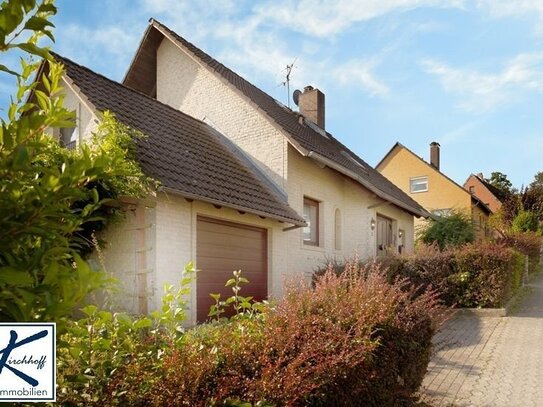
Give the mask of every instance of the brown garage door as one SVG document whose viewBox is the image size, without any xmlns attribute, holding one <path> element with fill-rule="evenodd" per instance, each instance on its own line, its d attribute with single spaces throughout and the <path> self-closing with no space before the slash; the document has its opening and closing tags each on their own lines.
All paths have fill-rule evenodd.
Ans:
<svg viewBox="0 0 543 407">
<path fill-rule="evenodd" d="M 242 286 L 241 296 L 252 296 L 257 300 L 264 300 L 267 296 L 267 233 L 265 229 L 247 226 L 198 216 L 197 223 L 197 267 L 199 271 L 197 277 L 197 316 L 198 322 L 206 321 L 210 306 L 215 302 L 208 294 L 213 293 L 220 293 L 223 299 L 232 296 L 231 287 L 225 287 L 226 281 L 231 278 L 233 270 L 241 270 L 243 275 L 251 282 Z"/>
</svg>

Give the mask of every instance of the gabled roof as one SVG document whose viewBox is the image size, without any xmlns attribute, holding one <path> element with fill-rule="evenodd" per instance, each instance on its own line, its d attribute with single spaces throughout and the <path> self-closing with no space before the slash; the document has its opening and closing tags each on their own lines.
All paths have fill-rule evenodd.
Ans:
<svg viewBox="0 0 543 407">
<path fill-rule="evenodd" d="M 144 173 L 160 182 L 165 189 L 189 198 L 204 201 L 300 226 L 306 225 L 304 219 L 291 208 L 284 197 L 276 191 L 270 181 L 224 136 L 207 124 L 143 94 L 120 84 L 90 70 L 66 58 L 53 54 L 55 59 L 64 64 L 67 76 L 79 90 L 84 97 L 100 112 L 111 111 L 119 122 L 142 132 L 146 137 L 137 140 L 136 155 Z"/>
<path fill-rule="evenodd" d="M 485 203 L 484 203 L 478 198 L 467 191 L 460 185 L 438 169 L 423 159 L 401 143 L 396 142 L 391 149 L 390 149 L 376 166 L 375 168 L 378 170 L 388 157 L 397 149 L 403 149 L 415 157 L 431 169 L 439 174 L 448 181 L 453 184 L 464 192 L 470 195 L 473 203 L 477 206 L 480 206 L 483 210 L 489 214 L 492 214 L 492 212 Z"/>
<path fill-rule="evenodd" d="M 144 35 L 137 52 L 125 77 L 123 83 L 149 95 L 154 95 L 154 80 L 156 83 L 156 50 L 164 36 L 169 39 L 182 49 L 198 63 L 216 76 L 263 113 L 268 120 L 285 135 L 294 148 L 305 156 L 310 157 L 331 168 L 355 180 L 377 196 L 417 216 L 429 217 L 429 213 L 416 202 L 346 147 L 329 133 L 324 131 L 270 96 L 156 20 L 151 19 L 150 24 Z"/>
<path fill-rule="evenodd" d="M 483 178 L 482 178 L 475 174 L 470 174 L 469 178 L 473 177 L 476 179 L 498 200 L 502 202 L 507 199 L 503 192 L 488 182 Z M 467 184 L 467 179 L 466 182 Z"/>
</svg>

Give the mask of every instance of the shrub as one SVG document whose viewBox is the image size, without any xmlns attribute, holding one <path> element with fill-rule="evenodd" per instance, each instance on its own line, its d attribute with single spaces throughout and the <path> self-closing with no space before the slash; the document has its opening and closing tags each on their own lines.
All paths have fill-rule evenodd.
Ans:
<svg viewBox="0 0 543 407">
<path fill-rule="evenodd" d="M 90 236 L 96 225 L 103 222 L 102 215 L 108 215 L 109 209 L 104 209 L 105 197 L 102 193 L 105 187 L 118 188 L 115 193 L 147 192 L 145 179 L 127 147 L 132 141 L 129 130 L 118 134 L 111 134 L 116 127 L 112 119 L 103 122 L 110 127 L 101 127 L 103 143 L 94 147 L 84 146 L 77 152 L 70 152 L 60 146 L 48 133 L 48 129 L 75 127 L 75 115 L 63 107 L 62 67 L 54 61 L 47 48 L 40 46 L 45 36 L 53 39 L 51 19 L 57 12 L 52 0 L 7 0 L 0 4 L 0 54 L 5 62 L 13 52 L 21 53 L 21 66 L 13 70 L 0 63 L 0 73 L 13 75 L 17 82 L 13 97 L 0 121 L 0 321 L 56 321 L 59 332 L 63 332 L 65 319 L 82 303 L 90 292 L 106 285 L 108 281 L 105 274 L 93 271 L 84 259 L 83 246 L 89 247 Z M 114 141 L 126 140 L 122 148 L 113 148 L 106 143 L 106 133 Z M 44 58 L 36 63 L 36 57 Z"/>
<path fill-rule="evenodd" d="M 186 297 L 189 293 L 189 286 L 193 277 L 194 270 L 190 262 L 185 268 L 179 289 L 174 289 L 173 285 L 166 285 L 161 309 L 152 313 L 149 317 L 132 317 L 124 313 L 117 313 L 101 310 L 91 304 L 82 309 L 84 317 L 76 321 L 71 321 L 67 324 L 65 333 L 59 338 L 58 347 L 57 402 L 61 405 L 116 405 L 122 398 L 123 387 L 114 381 L 125 365 L 132 363 L 141 363 L 151 372 L 160 369 L 163 357 L 171 348 L 179 344 L 183 338 L 182 324 L 185 319 Z"/>
<path fill-rule="evenodd" d="M 447 247 L 443 250 L 439 249 L 437 245 L 419 245 L 415 253 L 408 255 L 389 254 L 376 260 L 386 272 L 386 278 L 389 283 L 406 278 L 416 286 L 435 289 L 440 295 L 440 300 L 449 307 L 496 307 L 503 306 L 521 285 L 524 266 L 524 258 L 519 252 L 503 244 L 485 243 L 480 243 L 454 247 Z M 518 239 L 534 252 L 539 253 L 538 243 L 540 238 L 536 239 L 524 237 Z M 339 276 L 345 269 L 345 263 L 335 262 L 329 266 Z M 325 271 L 323 267 L 315 271 L 314 279 L 318 279 Z"/>
<path fill-rule="evenodd" d="M 513 220 L 511 226 L 511 230 L 516 233 L 527 232 L 537 232 L 540 227 L 538 218 L 536 213 L 530 211 L 526 211 L 522 210 Z"/>
<path fill-rule="evenodd" d="M 470 219 L 468 219 L 464 214 L 457 212 L 452 213 L 452 214 L 434 219 L 429 220 L 427 226 L 422 229 L 419 237 L 421 241 L 427 244 L 437 243 L 440 249 L 444 249 L 448 245 L 461 245 L 467 243 L 473 242 L 475 237 L 473 225 Z"/>
<path fill-rule="evenodd" d="M 214 321 L 187 331 L 179 343 L 167 349 L 158 363 L 150 358 L 135 358 L 122 365 L 112 377 L 106 393 L 113 395 L 103 400 L 106 404 L 137 405 L 178 405 L 197 406 L 220 405 L 243 405 L 240 400 L 262 406 L 277 405 L 301 406 L 354 405 L 380 406 L 391 405 L 411 396 L 420 386 L 430 357 L 431 339 L 436 328 L 440 309 L 432 292 L 419 293 L 404 280 L 389 285 L 384 274 L 376 264 L 361 268 L 355 263 L 348 263 L 346 272 L 337 276 L 330 271 L 317 280 L 313 289 L 304 283 L 289 284 L 285 297 L 274 306 L 260 306 L 262 313 L 244 312 L 228 320 Z"/>
<path fill-rule="evenodd" d="M 278 304 L 276 310 L 267 316 L 266 327 L 266 350 L 261 359 L 264 367 L 260 378 L 255 384 L 255 390 L 261 392 L 261 398 L 272 401 L 278 405 L 333 405 L 391 405 L 400 398 L 413 394 L 420 386 L 429 360 L 432 335 L 436 327 L 434 318 L 437 304 L 435 296 L 427 291 L 415 298 L 416 290 L 404 280 L 388 284 L 383 271 L 376 265 L 361 267 L 355 262 L 346 264 L 346 271 L 338 277 L 330 270 L 316 281 L 314 291 L 304 285 L 290 286 L 285 299 Z"/>
<path fill-rule="evenodd" d="M 542 245 L 542 238 L 540 234 L 534 232 L 514 233 L 508 232 L 498 240 L 503 244 L 514 249 L 528 257 L 529 265 L 529 271 L 532 273 L 537 271 L 540 260 Z"/>
<path fill-rule="evenodd" d="M 468 245 L 455 251 L 455 273 L 450 280 L 453 284 L 462 289 L 457 290 L 460 294 L 457 300 L 459 306 L 470 307 L 499 307 L 504 305 L 518 289 L 522 282 L 523 269 L 524 263 L 522 255 L 515 251 L 502 245 L 486 243 L 477 245 Z"/>
</svg>

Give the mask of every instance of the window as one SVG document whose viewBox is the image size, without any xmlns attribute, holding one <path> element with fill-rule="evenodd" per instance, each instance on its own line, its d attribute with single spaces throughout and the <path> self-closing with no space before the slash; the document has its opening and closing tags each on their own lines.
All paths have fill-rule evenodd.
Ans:
<svg viewBox="0 0 543 407">
<path fill-rule="evenodd" d="M 451 207 L 446 209 L 435 209 L 431 211 L 432 214 L 441 217 L 446 217 L 451 215 L 452 211 Z"/>
<path fill-rule="evenodd" d="M 335 209 L 335 249 L 337 250 L 341 250 L 341 214 L 339 209 Z"/>
<path fill-rule="evenodd" d="M 428 191 L 428 178 L 426 177 L 416 177 L 410 179 L 410 192 L 413 193 L 425 192 Z"/>
<path fill-rule="evenodd" d="M 473 186 L 469 186 L 469 191 L 472 195 L 473 194 L 475 193 L 475 187 Z"/>
<path fill-rule="evenodd" d="M 67 148 L 68 149 L 75 149 L 77 144 L 78 132 L 76 127 L 71 127 L 73 128 L 60 128 L 60 136 L 59 141 L 60 145 Z"/>
<path fill-rule="evenodd" d="M 308 225 L 303 228 L 303 238 L 304 244 L 318 246 L 319 244 L 319 204 L 317 201 L 304 197 L 304 201 L 303 214 L 304 218 Z"/>
</svg>

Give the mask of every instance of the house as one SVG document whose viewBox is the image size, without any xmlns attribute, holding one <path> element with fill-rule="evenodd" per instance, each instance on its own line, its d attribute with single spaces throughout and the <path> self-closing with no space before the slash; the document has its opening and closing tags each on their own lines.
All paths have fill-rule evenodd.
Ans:
<svg viewBox="0 0 543 407">
<path fill-rule="evenodd" d="M 488 206 L 475 195 L 471 193 L 440 171 L 440 144 L 433 141 L 430 145 L 430 162 L 426 161 L 400 143 L 396 143 L 378 164 L 376 169 L 435 216 L 445 216 L 453 211 L 459 211 L 471 218 L 474 226 L 477 240 L 489 236 L 488 219 L 491 212 Z M 415 228 L 425 225 L 425 220 L 417 220 Z"/>
<path fill-rule="evenodd" d="M 310 275 L 314 269 L 334 257 L 343 258 L 357 254 L 362 258 L 374 256 L 389 248 L 408 251 L 413 249 L 414 217 L 429 216 L 422 207 L 325 130 L 324 93 L 310 87 L 299 93 L 300 112 L 292 111 L 155 20 L 151 20 L 122 85 L 58 55 L 54 57 L 65 65 L 64 83 L 67 107 L 77 112 L 77 127 L 68 133 L 67 142 L 83 143 L 100 120 L 101 111 L 111 110 L 119 121 L 144 133 L 146 137 L 137 141 L 137 157 L 144 172 L 161 183 L 156 195 L 130 203 L 128 215 L 124 223 L 106 231 L 104 238 L 109 244 L 103 255 L 107 269 L 122 281 L 124 293 L 118 297 L 122 308 L 145 313 L 160 306 L 163 283 L 178 283 L 184 264 L 194 260 L 199 272 L 190 297 L 190 322 L 205 320 L 211 302 L 210 293 L 231 294 L 224 284 L 234 270 L 240 269 L 250 281 L 241 294 L 260 298 L 281 296 L 285 279 Z"/>
<path fill-rule="evenodd" d="M 482 173 L 475 174 L 477 175 L 471 174 L 470 175 L 464 184 L 464 188 L 483 202 L 488 206 L 492 213 L 496 213 L 501 208 L 502 204 L 506 197 L 504 196 L 503 192 L 489 183 L 484 177 Z"/>
</svg>

